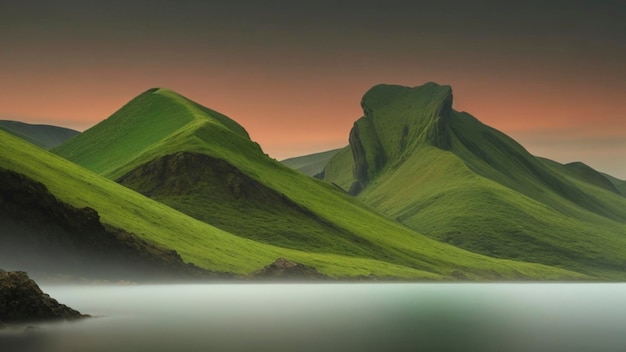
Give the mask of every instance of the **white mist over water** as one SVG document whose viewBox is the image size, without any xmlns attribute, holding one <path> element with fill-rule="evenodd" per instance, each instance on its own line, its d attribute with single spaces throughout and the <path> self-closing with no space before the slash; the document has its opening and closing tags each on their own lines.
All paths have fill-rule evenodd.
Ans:
<svg viewBox="0 0 626 352">
<path fill-rule="evenodd" d="M 416 351 L 624 351 L 626 344 L 626 284 L 217 284 L 195 285 L 97 286 L 50 286 L 41 288 L 61 302 L 81 311 L 99 317 L 72 323 L 42 324 L 36 332 L 11 341 L 9 348 L 31 351 L 61 352 L 86 351 L 102 352 L 153 351 Z M 11 351 L 3 347 L 0 339 L 0 351 Z"/>
</svg>

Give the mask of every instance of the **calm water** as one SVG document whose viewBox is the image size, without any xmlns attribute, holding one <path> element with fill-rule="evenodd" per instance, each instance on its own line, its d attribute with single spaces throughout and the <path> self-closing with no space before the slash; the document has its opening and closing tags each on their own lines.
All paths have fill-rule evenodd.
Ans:
<svg viewBox="0 0 626 352">
<path fill-rule="evenodd" d="M 101 317 L 73 323 L 46 324 L 29 333 L 6 331 L 0 334 L 0 351 L 115 351 L 331 351 L 626 351 L 626 284 L 244 284 L 215 284 L 209 285 L 133 286 L 47 286 L 41 287 L 54 298 L 83 312 Z"/>
</svg>

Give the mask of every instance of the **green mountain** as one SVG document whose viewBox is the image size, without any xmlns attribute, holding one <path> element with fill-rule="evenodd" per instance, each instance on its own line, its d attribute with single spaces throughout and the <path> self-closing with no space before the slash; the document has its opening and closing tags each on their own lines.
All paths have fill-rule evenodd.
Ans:
<svg viewBox="0 0 626 352">
<path fill-rule="evenodd" d="M 453 97 L 451 87 L 429 83 L 415 88 L 384 85 L 375 86 L 365 94 L 361 103 L 365 115 L 356 122 L 349 135 L 350 145 L 335 155 L 324 170 L 324 180 L 338 185 L 362 201 L 419 232 L 466 249 L 491 256 L 548 264 L 609 278 L 623 278 L 626 265 L 626 200 L 608 178 L 581 164 L 562 165 L 535 158 L 511 138 L 485 125 L 469 114 L 452 110 Z"/>
<path fill-rule="evenodd" d="M 540 278 L 577 277 L 575 273 L 545 266 L 494 259 L 468 252 L 430 239 L 370 209 L 335 187 L 292 170 L 265 155 L 257 144 L 251 141 L 242 127 L 223 115 L 195 103 L 167 89 L 151 89 L 132 100 L 109 118 L 55 149 L 54 152 L 109 179 L 114 180 L 151 198 L 142 209 L 133 210 L 148 218 L 152 227 L 149 232 L 140 228 L 132 218 L 121 214 L 115 219 L 120 227 L 178 251 L 183 258 L 207 269 L 243 273 L 258 269 L 281 257 L 315 267 L 322 273 L 334 277 L 368 275 L 410 278 Z M 166 226 L 159 225 L 163 216 L 150 214 L 152 208 L 168 205 L 171 222 Z M 189 228 L 179 228 L 177 224 L 194 224 Z M 125 188 L 124 197 L 129 197 L 130 190 Z M 173 208 L 192 216 L 187 218 Z M 105 187 L 114 187 L 108 181 Z M 102 211 L 105 218 L 108 209 Z"/>
<path fill-rule="evenodd" d="M 0 168 L 0 267 L 26 270 L 35 276 L 54 277 L 60 274 L 66 277 L 113 280 L 196 279 L 216 277 L 220 274 L 208 272 L 192 265 L 185 264 L 175 251 L 157 246 L 121 229 L 103 225 L 96 211 L 88 207 L 78 208 L 59 200 L 44 185 L 16 172 Z"/>
<path fill-rule="evenodd" d="M 0 129 L 11 134 L 21 138 L 44 149 L 51 149 L 80 133 L 80 132 L 70 129 L 56 126 L 46 125 L 34 125 L 16 121 L 4 120 L 0 120 Z"/>
<path fill-rule="evenodd" d="M 626 196 L 626 180 L 621 180 L 609 175 L 605 174 L 603 174 L 615 187 L 622 195 Z"/>
<path fill-rule="evenodd" d="M 307 155 L 295 157 L 280 161 L 285 165 L 306 175 L 314 177 L 320 177 L 323 170 L 326 165 L 335 154 L 342 149 L 336 149 Z"/>
<path fill-rule="evenodd" d="M 273 262 L 276 258 L 285 257 L 314 266 L 333 277 L 349 277 L 372 274 L 383 277 L 437 279 L 445 276 L 375 260 L 322 253 L 318 254 L 286 249 L 262 244 L 232 235 L 188 216 L 85 169 L 60 157 L 56 156 L 18 138 L 0 131 L 0 168 L 19 174 L 46 187 L 50 194 L 64 204 L 80 209 L 88 207 L 95 210 L 102 224 L 125 231 L 157 247 L 177 251 L 186 263 L 192 262 L 203 268 L 218 271 L 246 275 L 260 269 Z M 529 277 L 577 277 L 574 273 L 528 264 L 519 264 L 520 272 L 515 265 L 502 269 L 509 276 L 523 276 L 522 272 L 527 272 Z M 13 222 L 0 221 L 2 228 L 14 227 Z M 43 222 L 39 226 L 42 236 L 49 236 Z M 3 190 L 0 200 L 4 205 L 7 195 Z M 27 226 L 20 226 L 21 230 L 29 230 Z M 10 235 L 3 230 L 3 235 Z M 510 262 L 503 261 L 503 266 Z"/>
<path fill-rule="evenodd" d="M 544 158 L 537 158 L 547 166 L 562 174 L 587 184 L 593 185 L 613 193 L 620 195 L 622 194 L 618 188 L 620 185 L 619 180 L 615 179 L 612 181 L 610 176 L 605 175 L 595 170 L 589 166 L 581 162 L 572 162 L 567 164 L 563 164 Z"/>
</svg>

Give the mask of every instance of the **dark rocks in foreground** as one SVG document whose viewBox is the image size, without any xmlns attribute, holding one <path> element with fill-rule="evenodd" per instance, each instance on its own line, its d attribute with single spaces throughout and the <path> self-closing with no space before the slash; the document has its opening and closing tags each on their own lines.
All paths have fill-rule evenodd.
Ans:
<svg viewBox="0 0 626 352">
<path fill-rule="evenodd" d="M 29 278 L 25 272 L 18 271 L 14 272 L 8 272 L 0 271 L 0 321 L 7 323 L 32 322 L 51 320 L 73 320 L 88 317 L 90 317 L 60 303 L 43 292 L 35 282 Z"/>
<path fill-rule="evenodd" d="M 284 258 L 279 258 L 272 263 L 266 266 L 252 275 L 252 279 L 269 280 L 326 280 L 330 279 L 328 276 L 321 273 L 314 267 L 294 262 Z"/>
</svg>

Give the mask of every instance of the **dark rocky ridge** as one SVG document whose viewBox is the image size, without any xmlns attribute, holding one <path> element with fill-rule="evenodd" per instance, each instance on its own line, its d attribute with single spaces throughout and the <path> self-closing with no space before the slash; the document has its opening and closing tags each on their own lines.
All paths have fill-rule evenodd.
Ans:
<svg viewBox="0 0 626 352">
<path fill-rule="evenodd" d="M 43 292 L 35 282 L 29 278 L 25 272 L 5 272 L 0 269 L 0 321 L 7 323 L 35 322 L 49 320 L 72 320 L 89 317 L 63 304 L 61 304 Z"/>
<path fill-rule="evenodd" d="M 278 258 L 272 263 L 266 266 L 252 275 L 252 279 L 271 280 L 299 280 L 303 279 L 310 280 L 327 280 L 329 277 L 317 271 L 316 267 L 309 266 L 299 263 L 294 262 L 284 258 Z"/>
<path fill-rule="evenodd" d="M 190 264 L 185 264 L 177 252 L 161 248 L 123 230 L 102 224 L 96 211 L 88 207 L 79 209 L 59 200 L 47 190 L 45 186 L 21 174 L 8 170 L 0 169 L 0 264 L 5 268 L 18 268 L 39 276 L 67 275 L 102 280 L 182 279 L 220 277 L 225 275 L 207 271 Z"/>
</svg>

